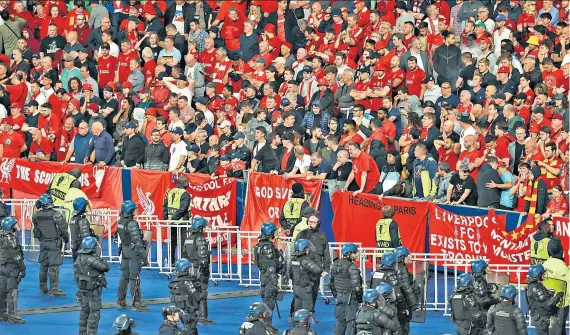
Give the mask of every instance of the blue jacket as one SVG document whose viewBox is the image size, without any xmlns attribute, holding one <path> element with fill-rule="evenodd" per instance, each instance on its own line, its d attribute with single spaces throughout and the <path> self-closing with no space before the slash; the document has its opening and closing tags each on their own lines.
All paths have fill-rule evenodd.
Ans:
<svg viewBox="0 0 570 335">
<path fill-rule="evenodd" d="M 433 159 L 432 155 L 428 153 L 426 157 L 423 161 L 418 158 L 414 159 L 413 166 L 412 175 L 411 177 L 414 197 L 431 200 L 433 200 L 437 191 L 437 186 L 435 183 L 435 177 L 438 167 L 438 163 Z"/>
<path fill-rule="evenodd" d="M 322 131 L 324 136 L 328 135 L 329 131 L 328 125 L 330 118 L 330 114 L 326 111 L 321 111 L 321 125 Z M 312 111 L 307 111 L 303 119 L 301 126 L 309 130 L 314 124 L 314 118 L 315 116 Z"/>
<path fill-rule="evenodd" d="M 104 131 L 98 136 L 93 136 L 89 142 L 88 157 L 94 149 L 95 151 L 95 163 L 103 161 L 108 165 L 114 165 L 116 161 L 114 143 L 113 139 L 110 134 Z"/>
</svg>

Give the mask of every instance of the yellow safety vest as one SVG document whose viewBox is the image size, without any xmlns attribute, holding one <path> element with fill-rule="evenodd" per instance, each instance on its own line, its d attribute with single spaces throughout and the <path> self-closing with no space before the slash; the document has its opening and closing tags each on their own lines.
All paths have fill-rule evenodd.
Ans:
<svg viewBox="0 0 570 335">
<path fill-rule="evenodd" d="M 531 264 L 543 264 L 546 260 L 550 258 L 548 252 L 547 248 L 551 238 L 544 238 L 540 241 L 536 241 L 533 236 L 531 239 Z"/>
<path fill-rule="evenodd" d="M 283 214 L 285 219 L 290 226 L 293 227 L 297 224 L 298 220 L 301 216 L 301 211 L 302 205 L 306 200 L 302 198 L 292 198 L 287 201 L 283 207 Z"/>
<path fill-rule="evenodd" d="M 389 232 L 390 224 L 394 221 L 390 218 L 383 218 L 378 221 L 376 225 L 376 240 L 377 248 L 391 248 L 392 242 L 390 235 L 390 230 Z M 400 234 L 398 229 L 398 241 L 401 246 L 401 239 Z"/>
<path fill-rule="evenodd" d="M 55 206 L 63 206 L 65 199 L 66 195 L 70 189 L 71 185 L 77 178 L 67 173 L 57 173 L 54 177 L 50 186 L 50 192 L 49 192 L 53 199 Z"/>
<path fill-rule="evenodd" d="M 176 188 L 171 190 L 170 190 L 167 195 L 167 206 L 168 220 L 172 220 L 173 215 L 180 209 L 181 203 L 181 198 L 184 193 L 186 193 L 186 189 Z M 191 212 L 191 205 L 190 203 L 189 212 L 190 214 Z"/>
<path fill-rule="evenodd" d="M 565 307 L 570 305 L 570 290 L 567 288 L 570 287 L 570 270 L 563 260 L 555 258 L 550 258 L 542 264 L 545 269 L 545 278 L 551 278 L 566 282 L 565 289 L 565 293 L 564 300 L 561 306 Z M 558 292 L 562 292 L 557 290 L 556 290 Z"/>
<path fill-rule="evenodd" d="M 309 228 L 308 223 L 308 218 L 304 217 L 303 217 L 295 227 L 292 236 L 292 241 L 296 241 L 297 235 L 302 231 Z"/>
<path fill-rule="evenodd" d="M 64 202 L 63 207 L 66 211 L 66 221 L 69 225 L 69 223 L 74 211 L 73 206 L 73 202 L 78 198 L 83 198 L 87 200 L 88 202 L 88 208 L 92 208 L 92 205 L 90 201 L 86 195 L 82 190 L 74 188 L 70 188 L 67 194 L 66 194 Z"/>
</svg>

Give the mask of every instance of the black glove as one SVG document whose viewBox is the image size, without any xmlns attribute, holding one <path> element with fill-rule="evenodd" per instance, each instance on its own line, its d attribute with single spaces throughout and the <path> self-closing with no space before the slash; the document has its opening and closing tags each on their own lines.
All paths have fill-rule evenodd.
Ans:
<svg viewBox="0 0 570 335">
<path fill-rule="evenodd" d="M 358 303 L 362 303 L 363 301 L 363 292 L 360 290 L 355 292 L 356 298 Z"/>
<path fill-rule="evenodd" d="M 147 259 L 143 259 L 141 262 L 141 266 L 144 267 L 149 265 L 149 263 Z"/>
</svg>

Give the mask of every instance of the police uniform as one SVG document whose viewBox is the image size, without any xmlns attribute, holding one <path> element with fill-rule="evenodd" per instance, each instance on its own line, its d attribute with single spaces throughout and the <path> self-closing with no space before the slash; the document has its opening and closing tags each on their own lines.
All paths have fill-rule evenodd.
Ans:
<svg viewBox="0 0 570 335">
<path fill-rule="evenodd" d="M 473 289 L 470 287 L 456 287 L 454 293 L 450 299 L 450 304 L 452 312 L 452 320 L 456 326 L 456 331 L 458 335 L 470 335 L 479 334 L 484 330 L 485 322 L 485 316 L 481 311 L 473 293 Z"/>
<path fill-rule="evenodd" d="M 400 288 L 403 294 L 405 304 L 405 308 L 409 313 L 399 313 L 398 316 L 404 334 L 409 333 L 410 325 L 409 325 L 412 315 L 412 311 L 421 308 L 417 300 L 423 295 L 417 283 L 414 279 L 412 274 L 409 271 L 406 265 L 403 261 L 398 261 L 395 266 L 395 270 L 398 277 L 398 281 L 400 284 Z"/>
<path fill-rule="evenodd" d="M 305 326 L 296 326 L 292 328 L 287 330 L 282 334 L 284 335 L 316 335 L 318 334 L 314 331 Z"/>
<path fill-rule="evenodd" d="M 196 327 L 197 323 L 196 306 L 200 298 L 201 293 L 199 280 L 195 277 L 191 277 L 188 271 L 177 272 L 177 276 L 173 281 L 169 283 L 169 291 L 171 294 L 171 301 L 173 305 L 180 309 L 180 318 L 184 326 L 184 334 L 189 335 L 199 334 Z"/>
<path fill-rule="evenodd" d="M 521 309 L 513 304 L 509 301 L 501 301 L 501 302 L 490 307 L 487 316 L 487 330 L 490 334 L 509 335 L 528 335 L 525 317 Z"/>
<path fill-rule="evenodd" d="M 69 173 L 65 172 L 66 173 L 59 173 L 55 175 L 47 191 L 53 198 L 54 206 L 63 206 L 65 202 L 65 198 L 71 187 L 80 188 L 81 184 L 77 178 Z"/>
<path fill-rule="evenodd" d="M 397 317 L 400 323 L 402 334 L 406 334 L 409 333 L 409 316 L 412 312 L 407 302 L 408 296 L 412 291 L 408 284 L 404 290 L 402 283 L 399 279 L 398 273 L 396 271 L 395 266 L 380 265 L 378 271 L 374 272 L 371 282 L 370 288 L 376 288 L 380 283 L 384 282 L 392 286 L 394 291 L 396 304 L 398 313 L 397 312 Z M 405 314 L 407 310 L 408 315 Z"/>
<path fill-rule="evenodd" d="M 199 231 L 192 231 L 188 238 L 186 238 L 183 251 L 183 257 L 188 258 L 192 263 L 193 273 L 197 275 L 201 286 L 200 290 L 198 314 L 200 323 L 208 320 L 208 307 L 207 302 L 209 278 L 210 274 L 210 252 L 208 244 L 201 230 Z"/>
<path fill-rule="evenodd" d="M 319 280 L 323 269 L 304 252 L 302 255 L 293 255 L 290 272 L 292 281 L 294 298 L 294 307 L 292 313 L 300 309 L 306 309 L 310 311 L 314 310 L 313 292 L 315 283 Z"/>
<path fill-rule="evenodd" d="M 24 263 L 24 256 L 16 234 L 14 230 L 4 230 L 0 229 L 0 321 L 8 320 L 11 323 L 25 323 L 25 321 L 18 316 L 18 286 L 21 280 L 26 274 L 26 267 Z"/>
<path fill-rule="evenodd" d="M 239 332 L 240 335 L 263 335 L 272 334 L 272 328 L 268 323 L 261 320 L 260 319 L 250 315 L 248 315 L 245 320 L 240 327 Z"/>
<path fill-rule="evenodd" d="M 376 225 L 376 243 L 377 248 L 381 248 L 385 249 L 388 248 L 392 249 L 403 245 L 402 244 L 401 237 L 399 231 L 398 224 L 391 218 L 383 218 L 378 221 Z"/>
<path fill-rule="evenodd" d="M 191 215 L 191 196 L 186 190 L 185 186 L 178 185 L 177 187 L 169 191 L 164 201 L 163 208 L 163 217 L 169 220 L 175 221 L 188 220 Z M 171 251 L 171 262 L 174 263 L 176 256 L 176 250 L 178 238 L 178 231 L 180 231 L 181 237 L 180 245 L 183 246 L 185 242 L 186 232 L 186 228 L 171 227 L 170 231 Z"/>
<path fill-rule="evenodd" d="M 7 206 L 4 201 L 0 200 L 0 221 L 9 215 L 10 213 L 7 207 Z M 0 196 L 2 192 L 0 188 Z"/>
<path fill-rule="evenodd" d="M 65 295 L 59 288 L 59 275 L 60 267 L 63 262 L 62 250 L 62 246 L 69 242 L 69 236 L 65 219 L 62 214 L 57 211 L 51 205 L 40 208 L 32 217 L 33 229 L 34 236 L 40 240 L 40 248 L 38 260 L 40 264 L 39 278 L 40 284 L 40 290 L 42 294 L 48 294 L 47 283 L 49 273 L 50 288 L 49 293 L 53 295 Z"/>
<path fill-rule="evenodd" d="M 473 273 L 473 277 L 474 281 L 473 285 L 475 297 L 479 306 L 485 315 L 491 306 L 498 303 L 500 299 L 493 297 L 489 289 L 489 286 L 485 277 L 485 273 L 483 272 L 481 273 Z"/>
<path fill-rule="evenodd" d="M 88 220 L 84 211 L 80 212 L 75 212 L 70 221 L 70 230 L 71 248 L 73 260 L 74 261 L 76 260 L 83 238 L 91 236 L 96 237 L 91 229 L 90 224 Z"/>
<path fill-rule="evenodd" d="M 120 248 L 121 256 L 121 276 L 118 288 L 118 304 L 121 309 L 126 307 L 126 300 L 127 287 L 130 282 L 130 289 L 133 300 L 133 310 L 148 310 L 141 304 L 140 277 L 141 266 L 147 263 L 147 251 L 143 239 L 143 234 L 138 222 L 134 220 L 132 214 L 121 213 L 121 216 L 118 222 L 118 232 L 121 242 Z"/>
<path fill-rule="evenodd" d="M 108 285 L 105 276 L 105 272 L 108 272 L 110 268 L 107 262 L 103 259 L 95 255 L 95 248 L 91 249 L 79 249 L 77 258 L 74 263 L 75 277 L 81 296 L 80 329 L 80 334 L 89 335 L 96 335 L 98 328 L 100 317 L 100 309 L 102 308 L 101 297 L 102 289 Z"/>
<path fill-rule="evenodd" d="M 555 314 L 556 310 L 557 310 L 556 305 L 560 300 L 563 294 L 556 295 L 544 287 L 539 278 L 532 278 L 528 277 L 528 286 L 526 291 L 528 304 L 529 306 L 531 317 L 535 324 L 535 335 L 548 335 L 549 333 L 550 317 Z"/>
<path fill-rule="evenodd" d="M 278 280 L 278 274 L 281 269 L 282 262 L 279 251 L 274 245 L 272 240 L 270 240 L 266 235 L 260 235 L 258 244 L 255 247 L 255 265 L 259 268 L 260 274 L 260 295 L 263 301 L 272 312 L 275 307 L 278 290 L 277 286 Z"/>
<path fill-rule="evenodd" d="M 355 325 L 356 313 L 358 309 L 358 303 L 362 302 L 362 279 L 360 271 L 356 265 L 348 257 L 344 257 L 334 262 L 331 271 L 331 277 L 329 285 L 333 294 L 337 302 L 334 314 L 337 321 L 333 335 L 341 335 L 347 333 L 352 334 L 355 329 Z"/>
<path fill-rule="evenodd" d="M 282 228 L 288 230 L 292 232 L 300 219 L 302 214 L 301 213 L 305 207 L 309 206 L 308 202 L 304 198 L 304 194 L 298 194 L 300 195 L 295 195 L 286 202 L 283 207 L 281 211 L 279 222 Z"/>
<path fill-rule="evenodd" d="M 296 240 L 305 239 L 310 241 L 315 247 L 314 251 L 310 250 L 309 257 L 326 272 L 330 272 L 331 266 L 331 261 L 329 247 L 329 242 L 325 232 L 321 231 L 318 226 L 314 229 L 309 228 L 300 232 L 297 236 Z M 320 277 L 313 277 L 315 281 L 313 285 L 313 306 L 315 305 L 320 285 Z"/>
<path fill-rule="evenodd" d="M 183 331 L 183 329 L 179 328 L 176 322 L 168 320 L 164 320 L 159 329 L 159 335 L 185 335 Z"/>
<path fill-rule="evenodd" d="M 387 330 L 389 335 L 396 332 L 401 328 L 398 322 L 393 320 L 379 310 L 367 304 L 363 304 L 362 306 L 356 314 L 356 326 L 357 332 L 364 331 L 370 332 L 370 334 L 385 334 Z"/>
</svg>

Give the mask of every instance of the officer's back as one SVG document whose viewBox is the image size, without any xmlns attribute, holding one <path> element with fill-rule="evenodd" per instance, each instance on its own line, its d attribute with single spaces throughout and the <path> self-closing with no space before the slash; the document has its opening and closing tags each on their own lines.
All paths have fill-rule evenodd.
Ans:
<svg viewBox="0 0 570 335">
<path fill-rule="evenodd" d="M 527 335 L 528 333 L 525 317 L 521 309 L 513 304 L 517 294 L 516 288 L 512 285 L 507 285 L 502 288 L 500 295 L 502 300 L 498 304 L 491 306 L 487 314 L 487 330 L 490 334 L 511 335 Z"/>
</svg>

